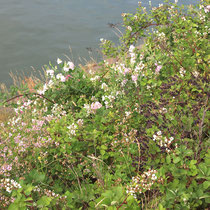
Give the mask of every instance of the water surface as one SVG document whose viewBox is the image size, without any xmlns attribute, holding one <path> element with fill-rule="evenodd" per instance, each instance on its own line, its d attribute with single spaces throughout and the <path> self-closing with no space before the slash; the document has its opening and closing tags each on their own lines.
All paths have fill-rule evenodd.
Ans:
<svg viewBox="0 0 210 210">
<path fill-rule="evenodd" d="M 70 56 L 75 62 L 79 62 L 78 57 L 89 59 L 90 55 L 88 50 L 85 48 L 92 48 L 95 52 L 100 42 L 100 37 L 117 41 L 117 37 L 107 23 L 122 23 L 121 13 L 126 12 L 134 12 L 138 4 L 138 0 L 0 0 L 0 82 L 12 83 L 8 72 L 32 72 L 31 66 L 39 70 L 42 66 L 50 61 L 55 61 L 57 57 L 64 58 L 64 54 Z M 190 4 L 197 2 L 196 0 L 179 0 L 179 3 Z M 152 0 L 152 4 L 155 6 L 162 2 L 161 0 Z M 148 0 L 143 0 L 142 4 L 148 8 Z M 90 56 L 97 58 L 96 52 Z M 73 55 L 70 53 L 69 46 L 72 48 Z"/>
</svg>

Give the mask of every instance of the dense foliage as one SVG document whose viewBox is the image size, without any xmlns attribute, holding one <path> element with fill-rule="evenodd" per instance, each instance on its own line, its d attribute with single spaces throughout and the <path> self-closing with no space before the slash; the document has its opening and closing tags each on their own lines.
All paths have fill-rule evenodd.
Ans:
<svg viewBox="0 0 210 210">
<path fill-rule="evenodd" d="M 104 61 L 100 63 L 100 71 L 93 73 L 88 73 L 77 67 L 70 61 L 57 60 L 57 66 L 49 65 L 46 69 L 47 83 L 38 85 L 31 95 L 28 91 L 26 97 L 19 97 L 15 106 L 16 116 L 8 121 L 1 124 L 0 135 L 0 209 L 7 209 L 138 209 L 206 209 L 210 201 L 209 187 L 210 183 L 210 159 L 208 126 L 209 110 L 208 34 L 209 30 L 208 22 L 210 8 L 208 0 L 202 2 L 196 7 L 179 7 L 175 4 L 166 2 L 158 7 L 151 7 L 150 12 L 140 5 L 135 14 L 122 14 L 126 30 L 120 41 L 120 46 L 116 46 L 110 41 L 102 39 L 101 47 L 105 57 Z M 136 47 L 143 37 L 145 43 L 141 49 Z M 116 62 L 111 64 L 106 60 L 110 57 L 115 58 Z"/>
</svg>

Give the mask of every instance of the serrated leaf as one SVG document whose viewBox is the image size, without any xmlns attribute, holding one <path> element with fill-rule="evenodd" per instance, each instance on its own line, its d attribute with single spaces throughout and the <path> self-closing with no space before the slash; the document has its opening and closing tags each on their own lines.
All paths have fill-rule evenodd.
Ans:
<svg viewBox="0 0 210 210">
<path fill-rule="evenodd" d="M 34 200 L 30 197 L 29 197 L 24 201 L 29 201 Z"/>
<path fill-rule="evenodd" d="M 171 158 L 169 154 L 166 158 L 167 165 L 168 164 L 172 163 L 171 162 Z"/>
<path fill-rule="evenodd" d="M 33 186 L 29 185 L 28 185 L 26 190 L 24 190 L 24 192 L 28 197 L 30 195 L 32 190 L 33 190 Z"/>
<path fill-rule="evenodd" d="M 206 181 L 204 182 L 203 183 L 203 189 L 205 189 L 209 188 L 210 184 L 210 181 Z"/>
<path fill-rule="evenodd" d="M 173 161 L 175 164 L 179 162 L 180 162 L 181 158 L 179 157 L 175 157 L 173 160 Z"/>
<path fill-rule="evenodd" d="M 37 205 L 40 206 L 44 207 L 42 206 L 48 206 L 50 203 L 52 199 L 51 198 L 46 196 L 42 196 L 40 200 L 37 201 Z"/>
<path fill-rule="evenodd" d="M 8 210 L 19 210 L 18 204 L 13 203 L 9 206 Z"/>
</svg>

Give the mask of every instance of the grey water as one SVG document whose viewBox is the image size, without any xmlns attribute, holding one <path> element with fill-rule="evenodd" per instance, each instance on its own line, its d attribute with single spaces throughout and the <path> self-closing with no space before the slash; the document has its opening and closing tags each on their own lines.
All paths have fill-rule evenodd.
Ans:
<svg viewBox="0 0 210 210">
<path fill-rule="evenodd" d="M 0 0 L 0 83 L 12 84 L 9 72 L 17 73 L 22 72 L 29 73 L 33 71 L 32 69 L 40 70 L 43 65 L 47 64 L 51 61 L 55 62 L 57 58 L 66 59 L 65 55 L 69 56 L 76 64 L 83 60 L 90 60 L 90 57 L 97 59 L 98 55 L 97 52 L 100 42 L 100 38 L 110 39 L 116 43 L 118 39 L 112 28 L 108 27 L 108 23 L 118 24 L 122 23 L 122 19 L 121 14 L 125 12 L 134 13 L 137 7 L 139 0 Z M 178 4 L 195 4 L 199 0 L 179 0 Z M 164 0 L 151 0 L 153 6 L 157 6 Z M 149 0 L 142 0 L 142 6 L 149 7 Z M 83 59 L 78 60 L 79 57 Z"/>
</svg>

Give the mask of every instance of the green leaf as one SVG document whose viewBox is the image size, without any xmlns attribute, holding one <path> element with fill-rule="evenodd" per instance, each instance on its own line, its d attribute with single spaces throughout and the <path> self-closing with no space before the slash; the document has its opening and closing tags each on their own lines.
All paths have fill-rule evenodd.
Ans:
<svg viewBox="0 0 210 210">
<path fill-rule="evenodd" d="M 19 210 L 18 204 L 13 203 L 9 206 L 8 210 Z"/>
<path fill-rule="evenodd" d="M 174 157 L 173 161 L 175 164 L 179 162 L 180 162 L 181 158 L 179 157 Z"/>
<path fill-rule="evenodd" d="M 30 195 L 32 190 L 33 190 L 34 187 L 31 185 L 27 185 L 26 191 L 25 189 L 24 192 L 28 197 Z"/>
<path fill-rule="evenodd" d="M 190 163 L 190 165 L 195 165 L 197 162 L 197 160 L 191 160 Z"/>
<path fill-rule="evenodd" d="M 168 164 L 172 163 L 171 162 L 171 158 L 169 154 L 166 158 L 167 165 Z"/>
<path fill-rule="evenodd" d="M 207 190 L 205 189 L 209 188 L 210 184 L 210 181 L 206 181 L 204 182 L 203 183 L 203 189 Z"/>
<path fill-rule="evenodd" d="M 105 150 L 100 150 L 100 152 L 102 156 L 106 153 Z"/>
<path fill-rule="evenodd" d="M 24 201 L 29 201 L 34 200 L 30 197 L 29 197 Z"/>
<path fill-rule="evenodd" d="M 210 197 L 206 198 L 205 197 L 205 201 L 206 203 L 210 203 Z"/>
<path fill-rule="evenodd" d="M 37 205 L 40 206 L 44 207 L 49 206 L 52 200 L 51 198 L 46 196 L 42 196 L 40 200 L 37 201 Z"/>
<path fill-rule="evenodd" d="M 107 146 L 103 145 L 102 144 L 101 149 L 106 150 L 107 148 Z"/>
<path fill-rule="evenodd" d="M 161 210 L 166 210 L 161 203 L 160 205 L 159 203 L 158 209 Z"/>
</svg>

